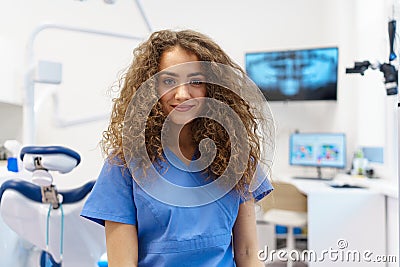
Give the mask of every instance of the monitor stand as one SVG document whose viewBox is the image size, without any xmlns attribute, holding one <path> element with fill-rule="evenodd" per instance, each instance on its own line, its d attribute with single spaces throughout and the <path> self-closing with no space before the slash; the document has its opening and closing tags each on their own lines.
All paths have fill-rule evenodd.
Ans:
<svg viewBox="0 0 400 267">
<path fill-rule="evenodd" d="M 297 179 L 315 180 L 318 180 L 329 181 L 333 179 L 333 177 L 322 177 L 321 167 L 317 166 L 316 169 L 317 167 L 317 177 L 307 177 L 295 176 L 292 178 Z"/>
</svg>

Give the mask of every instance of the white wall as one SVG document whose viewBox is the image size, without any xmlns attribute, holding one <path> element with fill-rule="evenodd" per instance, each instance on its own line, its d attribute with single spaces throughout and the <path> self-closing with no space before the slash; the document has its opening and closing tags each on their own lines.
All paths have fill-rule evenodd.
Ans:
<svg viewBox="0 0 400 267">
<path fill-rule="evenodd" d="M 166 28 L 191 28 L 204 32 L 216 40 L 239 64 L 244 66 L 244 52 L 304 48 L 326 46 L 338 46 L 340 51 L 338 97 L 338 102 L 290 103 L 270 103 L 277 124 L 277 149 L 273 174 L 303 171 L 303 169 L 289 168 L 287 154 L 289 133 L 297 129 L 301 131 L 329 131 L 346 132 L 348 140 L 348 163 L 354 150 L 360 145 L 385 145 L 384 107 L 385 97 L 380 72 L 369 71 L 365 76 L 345 74 L 345 68 L 352 66 L 355 60 L 385 60 L 387 52 L 387 31 L 388 3 L 375 0 L 340 0 L 328 1 L 312 0 L 290 1 L 255 0 L 245 1 L 180 1 L 176 0 L 164 1 L 148 0 L 143 2 L 143 7 L 154 30 Z M 110 112 L 110 98 L 105 93 L 116 80 L 119 74 L 128 64 L 131 58 L 131 52 L 137 43 L 115 39 L 50 30 L 39 33 L 34 48 L 36 59 L 63 62 L 63 83 L 59 85 L 36 85 L 37 95 L 56 90 L 62 101 L 59 107 L 63 118 L 69 120 Z M 115 5 L 105 5 L 103 1 L 49 0 L 34 1 L 24 0 L 15 0 L 2 3 L 0 14 L 0 37 L 19 44 L 18 53 L 22 54 L 29 35 L 39 23 L 46 21 L 121 33 L 147 36 L 148 32 L 132 0 L 118 0 Z M 51 98 L 46 98 L 37 115 L 37 144 L 62 144 L 78 150 L 83 157 L 82 164 L 67 179 L 60 179 L 61 185 L 69 187 L 96 177 L 102 162 L 98 142 L 107 124 L 107 120 L 66 128 L 55 127 L 53 122 L 54 104 Z M 21 58 L 14 62 L 0 63 L 16 67 L 21 80 L 26 66 Z M 13 89 L 6 86 L 6 90 L 22 90 L 23 83 L 17 81 Z"/>
</svg>

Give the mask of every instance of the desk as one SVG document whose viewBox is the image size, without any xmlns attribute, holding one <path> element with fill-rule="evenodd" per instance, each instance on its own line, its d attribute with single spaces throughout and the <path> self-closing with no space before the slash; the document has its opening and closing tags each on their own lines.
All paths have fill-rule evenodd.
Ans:
<svg viewBox="0 0 400 267">
<path fill-rule="evenodd" d="M 293 179 L 289 177 L 282 177 L 279 181 L 291 183 L 307 196 L 308 220 L 308 252 L 315 253 L 316 257 L 309 259 L 309 267 L 320 266 L 386 266 L 386 263 L 382 263 L 374 262 L 377 255 L 386 255 L 386 228 L 385 195 L 378 191 L 380 190 L 348 188 L 332 188 L 325 181 Z M 364 255 L 369 256 L 368 259 L 363 259 Z M 323 254 L 325 260 L 321 260 Z M 369 258 L 372 262 L 367 262 Z"/>
</svg>

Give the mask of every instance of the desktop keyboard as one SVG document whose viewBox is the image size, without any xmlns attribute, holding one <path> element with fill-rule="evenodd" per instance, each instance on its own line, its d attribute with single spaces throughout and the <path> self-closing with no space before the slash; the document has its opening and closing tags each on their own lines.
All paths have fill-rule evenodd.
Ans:
<svg viewBox="0 0 400 267">
<path fill-rule="evenodd" d="M 336 188 L 366 188 L 363 186 L 355 185 L 347 184 L 330 184 L 331 187 Z"/>
<path fill-rule="evenodd" d="M 338 181 L 330 181 L 332 182 L 327 182 L 328 185 L 334 188 L 366 188 L 366 186 L 358 185 L 360 184 L 355 184 L 350 182 Z"/>
</svg>

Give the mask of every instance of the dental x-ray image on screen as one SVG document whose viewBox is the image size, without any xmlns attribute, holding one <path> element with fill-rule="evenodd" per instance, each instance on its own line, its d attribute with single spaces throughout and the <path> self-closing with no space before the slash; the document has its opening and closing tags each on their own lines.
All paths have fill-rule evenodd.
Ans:
<svg viewBox="0 0 400 267">
<path fill-rule="evenodd" d="M 247 74 L 261 90 L 265 96 L 267 101 L 307 100 L 337 100 L 338 47 L 328 47 L 326 48 L 319 48 L 298 50 L 246 53 L 245 58 L 246 70 Z"/>
</svg>

